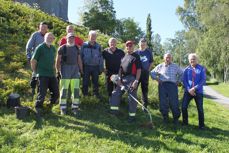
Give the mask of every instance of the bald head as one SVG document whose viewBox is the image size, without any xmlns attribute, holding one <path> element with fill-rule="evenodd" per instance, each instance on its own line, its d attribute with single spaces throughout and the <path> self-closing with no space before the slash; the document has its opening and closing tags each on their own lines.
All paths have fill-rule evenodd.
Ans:
<svg viewBox="0 0 229 153">
<path fill-rule="evenodd" d="M 169 53 L 165 53 L 164 56 L 164 61 L 166 65 L 170 65 L 168 64 L 172 63 L 172 55 Z"/>
</svg>

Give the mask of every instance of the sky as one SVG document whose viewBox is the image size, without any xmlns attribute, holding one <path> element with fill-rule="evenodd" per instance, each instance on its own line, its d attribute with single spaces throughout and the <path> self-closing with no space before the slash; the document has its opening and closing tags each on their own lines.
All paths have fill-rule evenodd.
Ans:
<svg viewBox="0 0 229 153">
<path fill-rule="evenodd" d="M 162 41 L 162 43 L 168 38 L 174 38 L 174 36 L 175 32 L 184 29 L 183 25 L 182 24 L 179 20 L 179 18 L 176 14 L 176 8 L 179 6 L 183 6 L 184 3 L 183 0 L 113 0 L 114 6 L 114 8 L 116 12 L 116 18 L 118 19 L 125 18 L 129 18 L 127 17 L 133 18 L 135 22 L 137 22 L 143 31 L 145 32 L 147 15 L 150 13 L 151 17 L 152 30 L 154 34 L 158 33 L 161 37 Z M 79 24 L 79 10 L 82 10 L 82 7 L 84 3 L 84 0 L 69 0 L 69 11 L 68 13 L 69 21 L 73 23 Z"/>
</svg>

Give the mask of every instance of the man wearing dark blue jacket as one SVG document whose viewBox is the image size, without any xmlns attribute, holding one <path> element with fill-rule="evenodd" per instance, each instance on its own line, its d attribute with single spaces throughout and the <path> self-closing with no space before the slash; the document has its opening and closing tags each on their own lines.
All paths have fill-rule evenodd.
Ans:
<svg viewBox="0 0 229 153">
<path fill-rule="evenodd" d="M 96 38 L 97 36 L 96 31 L 90 31 L 89 34 L 89 41 L 85 42 L 84 43 L 81 48 L 81 56 L 83 64 L 83 72 L 84 70 L 83 79 L 83 95 L 86 96 L 88 95 L 88 89 L 90 78 L 91 77 L 92 77 L 93 89 L 93 94 L 98 98 L 100 98 L 99 91 L 99 84 L 98 82 L 99 78 L 99 74 L 101 74 L 103 70 L 103 59 L 101 50 L 101 46 L 96 42 Z"/>
<path fill-rule="evenodd" d="M 204 119 L 203 100 L 203 85 L 205 84 L 206 80 L 205 68 L 199 64 L 198 63 L 197 59 L 197 55 L 192 53 L 188 57 L 190 65 L 185 69 L 183 77 L 183 82 L 185 89 L 182 105 L 183 124 L 186 125 L 188 125 L 188 113 L 187 109 L 190 102 L 194 97 L 194 101 L 195 100 L 198 112 L 199 124 L 199 129 L 204 129 Z"/>
</svg>

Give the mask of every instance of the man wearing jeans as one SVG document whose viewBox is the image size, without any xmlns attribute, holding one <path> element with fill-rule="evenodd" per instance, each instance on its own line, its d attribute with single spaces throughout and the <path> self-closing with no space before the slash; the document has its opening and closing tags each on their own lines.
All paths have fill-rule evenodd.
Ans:
<svg viewBox="0 0 229 153">
<path fill-rule="evenodd" d="M 188 55 L 188 57 L 190 65 L 185 69 L 184 73 L 183 82 L 185 89 L 182 106 L 182 110 L 183 122 L 184 125 L 188 125 L 188 111 L 187 111 L 190 101 L 194 98 L 197 108 L 198 112 L 199 124 L 199 129 L 204 129 L 204 119 L 203 100 L 203 85 L 205 84 L 206 80 L 205 68 L 203 66 L 199 65 L 197 60 L 197 55 L 193 53 Z"/>
<path fill-rule="evenodd" d="M 180 116 L 179 102 L 178 99 L 178 89 L 177 85 L 181 80 L 183 72 L 181 68 L 177 65 L 173 63 L 172 62 L 172 56 L 169 52 L 164 55 L 164 62 L 158 65 L 151 71 L 151 75 L 152 79 L 157 80 L 158 82 L 159 99 L 160 103 L 160 111 L 163 117 L 164 124 L 168 122 L 168 118 L 169 106 L 170 106 L 172 111 L 174 124 L 177 124 Z"/>
<path fill-rule="evenodd" d="M 31 67 L 33 71 L 34 74 L 35 72 L 38 76 L 38 93 L 35 105 L 36 114 L 38 118 L 40 118 L 41 112 L 45 98 L 47 91 L 47 89 L 49 89 L 51 94 L 50 103 L 52 104 L 56 103 L 57 100 L 59 96 L 59 92 L 57 80 L 55 74 L 54 63 L 55 65 L 55 55 L 56 51 L 52 43 L 54 39 L 54 35 L 51 33 L 46 33 L 44 39 L 44 43 L 40 44 L 36 49 L 32 57 L 31 62 Z"/>
</svg>

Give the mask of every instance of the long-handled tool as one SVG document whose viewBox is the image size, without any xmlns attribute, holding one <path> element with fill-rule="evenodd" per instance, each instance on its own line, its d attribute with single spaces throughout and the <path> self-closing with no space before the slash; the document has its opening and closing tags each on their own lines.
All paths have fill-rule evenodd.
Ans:
<svg viewBox="0 0 229 153">
<path fill-rule="evenodd" d="M 131 88 L 125 85 L 121 85 L 123 86 L 120 86 L 122 91 L 126 91 L 132 99 L 135 99 L 133 100 L 137 102 L 137 104 L 138 104 L 148 113 L 150 121 L 147 123 L 142 124 L 141 127 L 149 128 L 153 128 L 152 116 L 151 115 L 150 111 L 138 100 L 130 93 Z M 118 85 L 119 77 L 118 75 L 112 75 L 110 78 L 112 82 L 116 84 L 117 85 Z"/>
</svg>

